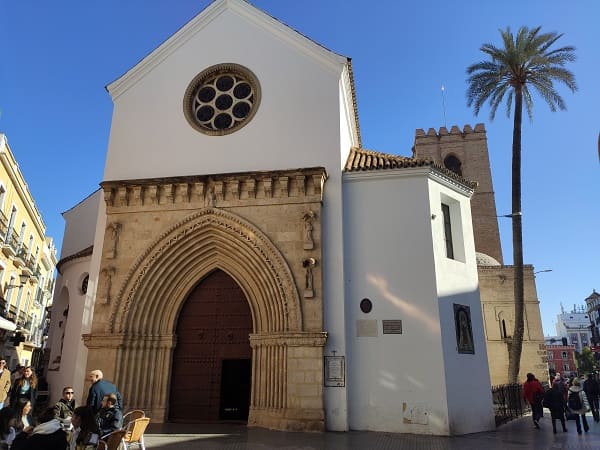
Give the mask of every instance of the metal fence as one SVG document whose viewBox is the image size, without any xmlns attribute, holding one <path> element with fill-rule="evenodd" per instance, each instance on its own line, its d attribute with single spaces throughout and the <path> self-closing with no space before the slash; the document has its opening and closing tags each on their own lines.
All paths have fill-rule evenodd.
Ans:
<svg viewBox="0 0 600 450">
<path fill-rule="evenodd" d="M 523 399 L 522 384 L 505 384 L 505 385 L 492 386 L 492 392 L 496 426 L 502 424 L 519 417 L 530 411 L 530 405 Z"/>
</svg>

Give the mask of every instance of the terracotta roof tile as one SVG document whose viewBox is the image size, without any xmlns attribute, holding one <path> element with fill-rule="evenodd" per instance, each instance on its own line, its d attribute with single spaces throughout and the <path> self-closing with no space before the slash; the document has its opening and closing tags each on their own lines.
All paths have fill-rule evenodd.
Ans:
<svg viewBox="0 0 600 450">
<path fill-rule="evenodd" d="M 377 170 L 396 169 L 415 167 L 431 167 L 443 174 L 460 182 L 473 189 L 477 187 L 477 183 L 466 179 L 452 171 L 428 159 L 413 158 L 394 155 L 358 148 L 352 148 L 349 154 L 344 170 L 346 172 L 353 172 Z"/>
</svg>

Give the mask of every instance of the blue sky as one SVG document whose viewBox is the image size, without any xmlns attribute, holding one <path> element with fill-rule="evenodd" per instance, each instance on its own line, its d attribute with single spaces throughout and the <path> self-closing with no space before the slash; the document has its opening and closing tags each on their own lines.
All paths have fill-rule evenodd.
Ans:
<svg viewBox="0 0 600 450">
<path fill-rule="evenodd" d="M 363 146 L 373 150 L 410 156 L 415 129 L 444 126 L 441 85 L 445 85 L 446 126 L 484 123 L 487 130 L 498 214 L 510 214 L 510 165 L 512 122 L 501 109 L 492 123 L 486 107 L 477 118 L 466 105 L 466 67 L 484 58 L 478 47 L 488 42 L 500 45 L 498 28 L 541 25 L 543 30 L 565 33 L 559 44 L 576 46 L 578 59 L 568 67 L 575 73 L 580 90 L 575 95 L 560 87 L 569 110 L 552 114 L 545 103 L 536 98 L 533 122 L 523 122 L 523 196 L 524 260 L 538 270 L 553 269 L 536 277 L 545 334 L 555 334 L 554 324 L 562 302 L 567 310 L 581 304 L 594 288 L 600 292 L 599 266 L 600 240 L 599 162 L 598 157 L 600 74 L 600 2 L 589 0 L 568 3 L 556 0 L 487 2 L 473 1 L 372 2 L 349 0 L 256 0 L 251 3 L 332 50 L 353 59 Z M 210 3 L 206 0 L 120 0 L 82 1 L 0 0 L 0 131 L 5 133 L 47 226 L 47 232 L 60 247 L 64 225 L 61 214 L 98 188 L 103 172 L 113 104 L 105 88 Z M 505 263 L 512 261 L 510 220 L 500 219 Z"/>
</svg>

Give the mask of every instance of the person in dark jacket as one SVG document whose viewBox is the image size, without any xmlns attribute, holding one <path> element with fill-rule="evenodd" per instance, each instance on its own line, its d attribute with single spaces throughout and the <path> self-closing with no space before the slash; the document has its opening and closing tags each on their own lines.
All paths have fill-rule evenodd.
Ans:
<svg viewBox="0 0 600 450">
<path fill-rule="evenodd" d="M 527 379 L 523 386 L 523 398 L 527 400 L 531 406 L 533 423 L 536 428 L 539 429 L 539 419 L 543 417 L 543 409 L 542 402 L 544 395 L 544 390 L 541 384 L 532 373 L 527 373 Z"/>
<path fill-rule="evenodd" d="M 544 396 L 543 405 L 550 410 L 551 414 L 553 433 L 556 434 L 556 420 L 560 420 L 563 432 L 567 432 L 565 417 L 565 411 L 566 403 L 563 396 L 563 387 L 558 383 L 554 383 L 551 389 L 547 390 Z"/>
<path fill-rule="evenodd" d="M 69 424 L 71 420 L 75 406 L 74 391 L 72 387 L 68 386 L 63 388 L 62 398 L 55 404 L 53 408 L 54 412 L 54 418 L 58 419 L 61 423 L 65 424 L 65 423 Z"/>
<path fill-rule="evenodd" d="M 67 435 L 63 429 L 59 420 L 54 418 L 54 412 L 53 408 L 48 408 L 40 417 L 40 424 L 34 428 L 30 435 L 22 433 L 15 439 L 10 450 L 66 450 L 68 446 Z"/>
<path fill-rule="evenodd" d="M 102 400 L 102 407 L 97 415 L 97 421 L 101 436 L 105 436 L 116 430 L 121 429 L 123 424 L 123 415 L 119 408 L 116 407 L 116 402 L 117 400 L 116 395 L 111 393 L 105 396 Z"/>
<path fill-rule="evenodd" d="M 31 367 L 28 366 L 23 368 L 22 372 L 22 376 L 15 381 L 11 389 L 10 396 L 10 405 L 16 405 L 20 398 L 24 398 L 30 401 L 32 409 L 34 410 L 37 391 L 37 378 Z"/>
<path fill-rule="evenodd" d="M 115 406 L 121 411 L 123 406 L 121 394 L 115 385 L 108 381 L 103 379 L 103 373 L 99 370 L 93 370 L 88 375 L 88 380 L 92 382 L 89 390 L 86 404 L 92 408 L 94 414 L 97 414 L 101 408 L 101 404 L 102 400 L 107 394 L 114 393 L 117 400 Z"/>
<path fill-rule="evenodd" d="M 583 384 L 583 388 L 588 400 L 591 411 L 595 422 L 600 422 L 599 402 L 600 394 L 600 385 L 596 379 L 594 373 L 589 373 L 587 378 Z"/>
</svg>

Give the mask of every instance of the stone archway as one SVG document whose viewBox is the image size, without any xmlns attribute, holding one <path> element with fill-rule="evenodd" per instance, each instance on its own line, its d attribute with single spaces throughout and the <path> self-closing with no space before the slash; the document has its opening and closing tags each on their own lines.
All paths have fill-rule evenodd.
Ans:
<svg viewBox="0 0 600 450">
<path fill-rule="evenodd" d="M 314 329 L 314 314 L 309 330 L 303 324 L 303 303 L 295 280 L 303 275 L 302 265 L 294 273 L 278 247 L 260 228 L 233 212 L 209 206 L 180 219 L 145 246 L 135 259 L 128 262 L 116 249 L 128 241 L 144 235 L 144 226 L 153 226 L 146 211 L 136 211 L 128 201 L 122 201 L 121 214 L 112 217 L 111 212 L 120 208 L 107 209 L 107 232 L 100 273 L 108 276 L 106 283 L 98 289 L 92 333 L 83 337 L 89 349 L 88 369 L 114 362 L 114 372 L 108 372 L 124 394 L 126 408 L 142 408 L 157 421 L 167 420 L 168 413 L 171 360 L 177 337 L 175 333 L 178 314 L 189 293 L 197 282 L 211 272 L 218 269 L 230 275 L 240 287 L 248 300 L 253 326 L 250 342 L 252 350 L 252 386 L 248 424 L 279 429 L 324 429 L 322 379 L 322 353 L 326 335 L 320 328 Z M 289 210 L 270 203 L 268 212 L 255 207 L 258 217 L 272 218 L 274 212 L 289 221 Z M 154 221 L 172 217 L 172 213 L 158 209 L 152 216 Z M 292 377 L 291 372 L 299 367 L 312 373 L 306 377 Z M 300 220 L 307 207 L 300 203 L 296 217 Z M 298 238 L 302 249 L 302 222 L 300 222 Z M 304 384 L 307 377 L 312 380 L 310 390 Z M 128 192 L 128 188 L 117 188 L 116 192 Z M 311 308 L 321 304 L 312 299 Z"/>
</svg>

